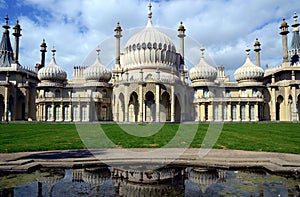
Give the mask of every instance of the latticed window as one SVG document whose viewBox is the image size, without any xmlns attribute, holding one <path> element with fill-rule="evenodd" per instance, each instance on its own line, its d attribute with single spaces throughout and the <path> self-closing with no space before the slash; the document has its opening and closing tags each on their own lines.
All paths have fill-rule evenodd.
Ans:
<svg viewBox="0 0 300 197">
<path fill-rule="evenodd" d="M 234 120 L 238 119 L 236 117 L 236 105 L 232 105 L 232 119 Z"/>
</svg>

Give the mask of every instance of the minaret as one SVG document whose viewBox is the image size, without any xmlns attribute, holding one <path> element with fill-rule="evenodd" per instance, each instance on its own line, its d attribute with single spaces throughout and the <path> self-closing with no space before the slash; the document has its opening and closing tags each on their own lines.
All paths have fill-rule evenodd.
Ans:
<svg viewBox="0 0 300 197">
<path fill-rule="evenodd" d="M 260 54 L 261 48 L 260 47 L 261 45 L 258 39 L 257 37 L 254 45 L 254 50 L 256 53 L 256 66 L 260 67 Z"/>
<path fill-rule="evenodd" d="M 294 24 L 292 24 L 293 30 L 293 35 L 292 39 L 291 48 L 296 50 L 299 49 L 300 49 L 300 43 L 299 30 L 298 26 L 300 25 L 297 20 L 298 18 L 297 14 L 295 13 L 293 17 L 294 19 Z"/>
<path fill-rule="evenodd" d="M 183 62 L 181 63 L 184 64 L 184 38 L 186 35 L 185 36 L 185 31 L 186 29 L 184 27 L 182 22 L 181 22 L 178 29 L 178 36 L 180 39 L 180 53 L 182 57 Z"/>
<path fill-rule="evenodd" d="M 116 27 L 114 31 L 115 31 L 115 35 L 114 36 L 116 39 L 116 66 L 119 67 L 120 67 L 120 39 L 122 36 L 122 29 L 118 22 Z"/>
<path fill-rule="evenodd" d="M 284 17 L 280 27 L 281 31 L 280 34 L 282 35 L 282 39 L 283 55 L 283 66 L 285 66 L 285 63 L 286 65 L 286 66 L 290 64 L 287 64 L 286 63 L 288 63 L 288 54 L 287 37 L 288 32 L 289 34 L 288 28 L 289 26 L 285 20 L 285 19 Z"/>
<path fill-rule="evenodd" d="M 39 70 L 45 66 L 45 53 L 47 52 L 46 48 L 47 50 L 47 46 L 45 40 L 44 38 L 40 46 L 41 58 L 41 64 L 39 68 Z"/>
<path fill-rule="evenodd" d="M 19 53 L 19 37 L 21 37 L 22 36 L 21 31 L 22 30 L 20 24 L 19 26 L 19 22 L 17 19 L 16 25 L 13 27 L 14 31 L 13 35 L 15 36 L 14 47 L 14 62 L 17 63 L 18 63 Z"/>
</svg>

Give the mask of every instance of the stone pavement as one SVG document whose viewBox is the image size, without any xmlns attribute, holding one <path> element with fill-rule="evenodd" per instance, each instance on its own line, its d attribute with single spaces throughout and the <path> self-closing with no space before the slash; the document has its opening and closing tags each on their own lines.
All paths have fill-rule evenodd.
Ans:
<svg viewBox="0 0 300 197">
<path fill-rule="evenodd" d="M 213 150 L 203 149 L 186 149 L 188 150 L 177 148 L 162 148 L 158 149 L 107 149 L 85 150 L 62 150 L 52 151 L 30 152 L 8 153 L 0 153 L 0 172 L 2 171 L 16 172 L 31 171 L 43 167 L 61 167 L 65 168 L 84 167 L 107 164 L 111 166 L 116 165 L 122 165 L 151 164 L 173 164 L 208 167 L 206 166 L 230 168 L 262 168 L 274 172 L 287 172 L 300 173 L 300 155 L 296 154 L 274 153 L 250 151 L 211 149 Z"/>
</svg>

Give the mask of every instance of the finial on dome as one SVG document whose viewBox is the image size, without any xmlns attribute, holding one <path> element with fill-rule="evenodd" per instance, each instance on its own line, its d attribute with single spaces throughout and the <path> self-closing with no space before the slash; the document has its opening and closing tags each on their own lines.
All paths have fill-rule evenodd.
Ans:
<svg viewBox="0 0 300 197">
<path fill-rule="evenodd" d="M 148 22 L 147 27 L 151 27 L 152 25 L 152 8 L 151 1 L 149 0 L 148 9 Z"/>
<path fill-rule="evenodd" d="M 248 57 L 250 56 L 250 51 L 252 50 L 248 47 L 247 46 L 246 50 L 245 50 Z"/>
<path fill-rule="evenodd" d="M 4 17 L 5 21 L 5 25 L 4 23 L 3 27 L 6 31 L 7 30 L 10 28 L 8 24 L 9 19 L 7 14 L 5 18 Z"/>
<path fill-rule="evenodd" d="M 51 49 L 52 55 L 53 59 L 55 56 L 55 54 L 56 50 L 54 45 L 52 51 Z"/>
<path fill-rule="evenodd" d="M 294 19 L 294 25 L 293 23 L 292 27 L 297 28 L 300 24 L 299 24 L 297 20 L 298 18 L 298 16 L 296 12 L 295 12 L 293 17 Z M 298 29 L 294 29 L 296 30 Z"/>
<path fill-rule="evenodd" d="M 204 58 L 205 52 L 205 48 L 200 48 L 201 54 L 201 58 Z"/>
<path fill-rule="evenodd" d="M 100 54 L 101 50 L 99 46 L 98 45 L 96 50 L 97 54 L 97 60 L 100 61 Z"/>
</svg>

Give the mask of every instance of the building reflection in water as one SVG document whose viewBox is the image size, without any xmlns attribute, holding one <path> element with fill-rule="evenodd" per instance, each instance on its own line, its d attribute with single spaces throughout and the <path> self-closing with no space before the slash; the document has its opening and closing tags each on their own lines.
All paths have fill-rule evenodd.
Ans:
<svg viewBox="0 0 300 197">
<path fill-rule="evenodd" d="M 135 197 L 142 196 L 179 196 L 184 195 L 185 187 L 184 188 L 185 178 L 187 177 L 186 173 L 185 168 L 170 167 L 168 168 L 162 168 L 154 170 L 141 170 L 135 169 L 129 170 L 125 170 L 114 168 L 112 171 L 112 178 L 114 182 L 115 189 L 116 195 L 121 196 L 131 196 Z"/>
<path fill-rule="evenodd" d="M 279 196 L 300 196 L 299 185 L 299 177 L 292 176 L 286 177 L 276 175 L 272 175 L 263 171 L 240 170 L 238 171 L 210 168 L 179 166 L 171 166 L 154 169 L 155 168 L 146 168 L 139 166 L 133 166 L 130 168 L 100 166 L 96 167 L 80 169 L 41 169 L 33 173 L 25 174 L 13 174 L 0 176 L 0 197 L 5 196 L 36 196 L 38 197 L 59 196 L 127 196 L 132 197 L 147 196 L 218 196 L 227 195 L 250 196 L 268 196 L 272 195 Z"/>
<path fill-rule="evenodd" d="M 190 175 L 189 179 L 193 182 L 199 185 L 200 188 L 202 193 L 205 194 L 206 191 L 208 187 L 215 183 L 222 183 L 226 181 L 226 171 L 219 169 L 201 168 L 195 168 L 190 171 Z"/>
</svg>

